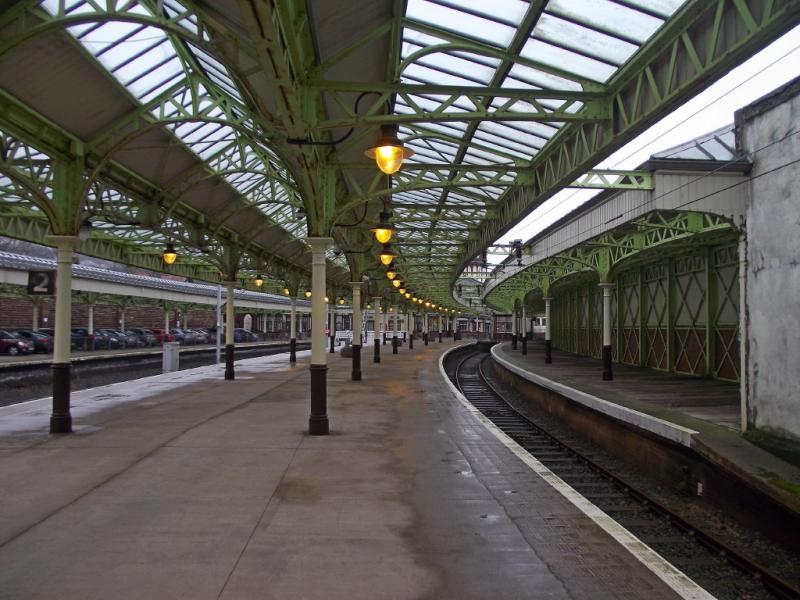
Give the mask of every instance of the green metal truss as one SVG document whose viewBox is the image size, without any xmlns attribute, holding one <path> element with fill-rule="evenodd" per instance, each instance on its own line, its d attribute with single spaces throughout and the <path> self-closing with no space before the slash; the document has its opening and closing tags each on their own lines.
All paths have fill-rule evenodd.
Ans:
<svg viewBox="0 0 800 600">
<path fill-rule="evenodd" d="M 800 3 L 794 1 L 730 0 L 689 0 L 674 11 L 659 4 L 616 2 L 617 8 L 660 27 L 624 30 L 601 15 L 564 14 L 563 9 L 542 0 L 530 1 L 519 14 L 499 18 L 479 8 L 468 10 L 451 3 L 433 3 L 458 18 L 433 21 L 418 11 L 419 2 L 394 0 L 386 17 L 325 53 L 309 2 L 238 2 L 229 16 L 216 3 L 185 0 L 142 0 L 122 3 L 60 0 L 52 11 L 36 0 L 23 0 L 1 15 L 0 58 L 41 36 L 62 33 L 104 72 L 92 50 L 81 43 L 82 28 L 113 22 L 148 28 L 167 37 L 181 64 L 182 75 L 145 98 L 116 81 L 132 102 L 121 118 L 87 140 L 71 134 L 5 91 L 0 92 L 0 129 L 13 155 L 3 155 L 0 177 L 16 219 L 20 203 L 34 222 L 74 231 L 87 209 L 98 226 L 94 239 L 155 250 L 167 237 L 180 241 L 186 254 L 229 271 L 263 269 L 283 281 L 307 278 L 306 235 L 333 236 L 342 253 L 330 253 L 332 277 L 341 283 L 372 271 L 375 261 L 367 227 L 384 207 L 392 211 L 398 234 L 396 267 L 417 295 L 452 305 L 452 288 L 472 260 L 526 215 L 563 187 L 598 189 L 653 189 L 649 173 L 592 170 L 597 164 L 650 125 L 800 21 Z M 655 244 L 658 227 L 651 227 L 585 245 L 578 254 L 554 258 L 547 272 L 534 275 L 549 282 L 578 267 L 610 274 L 617 262 Z M 196 164 L 168 181 L 156 181 L 124 165 L 119 156 L 155 130 L 197 157 Z M 358 157 L 384 124 L 399 124 L 401 136 L 418 155 L 391 179 L 364 171 L 372 166 Z M 191 196 L 209 182 L 229 190 L 238 202 L 210 209 L 193 206 Z M 598 44 L 577 48 L 572 35 L 554 36 L 538 28 L 544 17 L 565 23 L 564 32 L 579 28 Z M 359 56 L 379 43 L 389 49 L 381 73 L 361 74 Z M 562 61 L 528 49 L 533 41 L 570 58 Z M 283 241 L 264 247 L 258 240 L 273 233 Z M 468 18 L 487 25 L 483 28 L 458 29 Z M 352 135 L 334 146 L 318 145 L 341 137 L 352 126 Z M 499 27 L 509 35 L 501 42 L 487 33 Z M 240 216 L 258 215 L 243 230 Z M 56 192 L 68 199 L 54 204 L 51 195 Z M 42 155 L 59 167 L 48 170 Z M 357 110 L 354 99 L 366 92 Z"/>
<path fill-rule="evenodd" d="M 628 265 L 635 259 L 646 259 L 665 245 L 682 244 L 684 248 L 690 248 L 693 243 L 708 243 L 712 236 L 730 237 L 735 230 L 729 221 L 720 216 L 707 213 L 654 211 L 628 223 L 534 264 L 517 268 L 494 282 L 488 283 L 484 300 L 489 306 L 502 311 L 508 311 L 516 301 L 527 295 L 531 290 L 538 289 L 546 293 L 551 285 L 570 276 L 583 273 L 591 273 L 601 282 L 609 282 L 621 265 Z"/>
</svg>

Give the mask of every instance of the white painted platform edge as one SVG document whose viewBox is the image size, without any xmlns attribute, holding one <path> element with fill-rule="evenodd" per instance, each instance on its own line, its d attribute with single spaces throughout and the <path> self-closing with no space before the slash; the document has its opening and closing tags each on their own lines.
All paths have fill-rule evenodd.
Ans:
<svg viewBox="0 0 800 600">
<path fill-rule="evenodd" d="M 493 359 L 507 369 L 521 377 L 546 389 L 553 391 L 566 398 L 616 419 L 690 448 L 694 446 L 694 438 L 699 432 L 617 404 L 578 390 L 526 370 L 512 363 L 500 355 L 499 349 L 500 343 L 490 348 Z"/>
<path fill-rule="evenodd" d="M 682 598 L 689 600 L 715 600 L 714 596 L 709 593 L 647 545 L 575 490 L 508 436 L 486 417 L 466 399 L 448 377 L 443 365 L 445 357 L 458 348 L 452 348 L 440 355 L 439 364 L 440 373 L 454 397 L 502 443 L 534 472 L 635 557 L 642 564 Z"/>
</svg>

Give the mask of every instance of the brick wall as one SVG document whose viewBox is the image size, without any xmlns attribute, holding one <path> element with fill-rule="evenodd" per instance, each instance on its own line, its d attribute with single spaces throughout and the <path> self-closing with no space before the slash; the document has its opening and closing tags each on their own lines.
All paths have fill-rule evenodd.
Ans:
<svg viewBox="0 0 800 600">
<path fill-rule="evenodd" d="M 29 300 L 22 298 L 0 298 L 0 329 L 28 329 L 32 328 L 33 305 Z M 164 328 L 164 310 L 157 307 L 129 307 L 125 314 L 125 327 Z M 120 328 L 121 310 L 117 305 L 96 304 L 94 308 L 94 328 Z M 215 322 L 215 313 L 213 308 L 207 309 L 193 309 L 188 312 L 189 328 L 212 327 Z M 55 315 L 55 302 L 49 298 L 40 303 L 39 327 L 54 327 Z M 72 327 L 88 327 L 88 304 L 72 302 Z M 175 310 L 170 310 L 170 327 L 176 327 L 179 320 L 182 327 L 186 325 L 186 316 Z"/>
</svg>

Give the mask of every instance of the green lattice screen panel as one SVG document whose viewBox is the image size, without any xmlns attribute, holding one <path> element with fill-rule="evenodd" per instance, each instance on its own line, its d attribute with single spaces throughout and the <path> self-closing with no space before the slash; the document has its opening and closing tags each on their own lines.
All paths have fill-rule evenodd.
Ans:
<svg viewBox="0 0 800 600">
<path fill-rule="evenodd" d="M 622 331 L 618 353 L 620 362 L 627 364 L 640 365 L 640 280 L 638 271 L 629 271 L 621 274 L 617 281 L 620 287 L 621 305 L 621 323 Z"/>
<path fill-rule="evenodd" d="M 674 352 L 675 359 L 674 371 L 695 375 L 703 375 L 706 371 L 706 302 L 707 298 L 705 280 L 706 256 L 698 255 L 679 258 L 674 261 L 675 306 L 674 313 L 675 317 L 673 330 Z"/>
<path fill-rule="evenodd" d="M 669 366 L 667 341 L 668 335 L 668 306 L 667 302 L 668 284 L 668 267 L 665 262 L 646 268 L 644 273 L 645 311 L 644 319 L 645 325 L 645 365 L 657 369 L 668 370 Z"/>
<path fill-rule="evenodd" d="M 739 301 L 739 289 L 738 250 L 736 244 L 713 249 L 713 272 L 715 291 L 713 316 L 714 330 L 714 363 L 713 375 L 723 379 L 738 380 L 740 376 Z"/>
<path fill-rule="evenodd" d="M 588 324 L 589 338 L 589 343 L 588 352 L 590 356 L 598 359 L 602 357 L 602 345 L 603 289 L 597 286 L 587 288 L 587 301 L 589 304 L 586 311 L 591 315 L 591 319 Z"/>
</svg>

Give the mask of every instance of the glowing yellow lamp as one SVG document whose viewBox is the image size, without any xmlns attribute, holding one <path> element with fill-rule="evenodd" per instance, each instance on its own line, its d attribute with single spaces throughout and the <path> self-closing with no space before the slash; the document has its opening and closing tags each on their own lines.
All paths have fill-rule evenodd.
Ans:
<svg viewBox="0 0 800 600">
<path fill-rule="evenodd" d="M 398 274 L 393 270 L 390 269 L 386 271 L 387 278 L 390 280 L 394 280 Z"/>
<path fill-rule="evenodd" d="M 400 279 L 394 278 L 396 279 L 392 280 L 392 285 L 396 288 L 398 288 L 402 286 L 402 282 Z"/>
<path fill-rule="evenodd" d="M 398 290 L 398 291 L 401 295 L 405 295 L 406 293 L 406 289 L 402 287 L 401 286 Z"/>
<path fill-rule="evenodd" d="M 386 244 L 391 240 L 394 230 L 394 229 L 390 221 L 391 213 L 382 211 L 379 218 L 379 223 L 370 230 L 374 235 L 377 242 L 381 244 Z"/>
<path fill-rule="evenodd" d="M 408 299 L 410 299 L 412 297 L 411 293 L 407 292 L 405 294 L 405 298 Z"/>
<path fill-rule="evenodd" d="M 263 277 L 259 274 L 255 277 L 254 281 L 255 285 L 260 288 L 263 285 L 264 281 Z"/>
<path fill-rule="evenodd" d="M 172 265 L 176 261 L 177 257 L 177 253 L 172 243 L 168 242 L 165 248 L 162 253 L 162 258 L 164 262 L 168 265 Z"/>
<path fill-rule="evenodd" d="M 312 294 L 312 291 L 309 289 L 307 289 L 304 293 L 305 297 L 307 298 L 311 298 Z"/>
<path fill-rule="evenodd" d="M 288 296 L 290 293 L 290 291 L 288 287 L 284 287 L 283 290 L 283 294 Z"/>
<path fill-rule="evenodd" d="M 384 244 L 382 249 L 378 256 L 382 265 L 387 266 L 391 264 L 395 257 L 395 254 L 393 253 L 389 244 Z"/>
<path fill-rule="evenodd" d="M 409 158 L 414 155 L 413 151 L 404 147 L 398 136 L 398 125 L 381 125 L 381 133 L 376 142 L 375 146 L 364 151 L 365 156 L 374 159 L 379 169 L 384 173 L 390 175 L 398 171 L 400 168 L 404 159 Z"/>
</svg>

